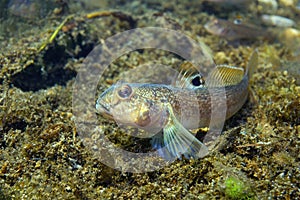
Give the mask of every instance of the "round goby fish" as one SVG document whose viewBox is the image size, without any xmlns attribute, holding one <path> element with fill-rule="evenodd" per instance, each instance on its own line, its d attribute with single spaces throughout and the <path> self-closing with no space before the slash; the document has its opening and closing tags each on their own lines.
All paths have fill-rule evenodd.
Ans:
<svg viewBox="0 0 300 200">
<path fill-rule="evenodd" d="M 97 100 L 96 105 L 97 112 L 103 115 L 112 118 L 121 124 L 140 128 L 151 133 L 163 132 L 160 134 L 156 134 L 152 139 L 152 146 L 157 149 L 161 149 L 164 145 L 167 150 L 162 153 L 162 156 L 167 159 L 171 156 L 181 158 L 182 154 L 187 158 L 196 158 L 205 156 L 207 153 L 207 147 L 198 140 L 188 129 L 193 129 L 201 127 L 207 127 L 211 124 L 217 124 L 224 118 L 224 114 L 220 112 L 216 114 L 211 123 L 211 117 L 212 109 L 226 109 L 225 119 L 228 119 L 240 109 L 247 99 L 248 93 L 248 85 L 251 72 L 256 67 L 258 56 L 256 50 L 252 55 L 246 69 L 224 65 L 217 65 L 208 76 L 205 82 L 200 74 L 187 77 L 181 75 L 181 80 L 177 81 L 175 85 L 171 85 L 144 83 L 121 83 L 113 85 L 101 94 Z M 214 96 L 214 103 L 212 103 L 212 96 Z M 223 102 L 224 96 L 226 97 Z"/>
</svg>

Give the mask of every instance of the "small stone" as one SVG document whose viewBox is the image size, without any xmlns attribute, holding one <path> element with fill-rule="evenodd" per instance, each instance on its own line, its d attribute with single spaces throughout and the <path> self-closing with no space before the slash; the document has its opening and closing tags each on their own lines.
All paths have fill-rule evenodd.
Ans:
<svg viewBox="0 0 300 200">
<path fill-rule="evenodd" d="M 227 58 L 226 54 L 222 51 L 221 52 L 217 52 L 215 56 L 215 58 L 219 63 L 223 63 L 227 61 L 228 61 Z"/>
<path fill-rule="evenodd" d="M 290 6 L 294 6 L 295 5 L 295 1 L 293 0 L 281 0 L 278 2 L 282 5 L 289 7 Z"/>
<path fill-rule="evenodd" d="M 277 10 L 278 6 L 278 4 L 276 0 L 258 0 L 259 4 L 262 5 L 265 9 L 269 9 L 268 8 L 274 11 Z"/>
<path fill-rule="evenodd" d="M 38 160 L 35 165 L 35 168 L 40 168 L 41 166 L 41 160 Z"/>
</svg>

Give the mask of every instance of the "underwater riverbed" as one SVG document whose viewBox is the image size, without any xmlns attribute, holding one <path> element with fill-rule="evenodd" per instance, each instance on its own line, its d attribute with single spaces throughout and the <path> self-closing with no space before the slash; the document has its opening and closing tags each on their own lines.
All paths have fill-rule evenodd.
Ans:
<svg viewBox="0 0 300 200">
<path fill-rule="evenodd" d="M 43 3 L 36 0 L 5 0 L 0 3 L 0 181 L 0 199 L 191 199 L 298 199 L 300 195 L 300 35 L 300 2 L 293 0 L 277 0 L 238 1 L 234 0 L 172 1 L 122 1 L 88 0 L 68 1 L 47 0 Z M 88 69 L 87 59 L 99 45 L 103 45 L 104 59 L 116 53 L 104 50 L 107 38 L 131 29 L 146 27 L 156 27 L 172 29 L 188 36 L 198 43 L 202 42 L 210 48 L 213 61 L 219 65 L 231 65 L 246 68 L 252 54 L 256 49 L 258 53 L 258 64 L 250 79 L 248 100 L 238 112 L 226 121 L 213 149 L 206 157 L 197 159 L 178 159 L 156 171 L 137 173 L 127 172 L 107 166 L 99 157 L 120 164 L 121 160 L 114 160 L 110 152 L 89 143 L 104 139 L 96 134 L 89 138 L 82 137 L 74 109 L 74 86 L 77 74 Z M 118 81 L 122 75 L 142 65 L 170 66 L 175 69 L 189 67 L 182 56 L 159 49 L 136 49 L 116 57 L 99 79 L 96 94 L 98 95 L 114 83 Z M 117 147 L 136 153 L 152 151 L 150 139 L 133 137 L 113 121 L 92 113 L 86 113 L 96 119 L 81 124 L 92 124 L 94 129 L 85 131 L 90 132 L 98 130 Z M 134 71 L 134 79 L 143 82 L 144 79 L 159 82 L 162 74 L 168 79 L 169 73 L 157 72 L 146 67 L 144 71 Z M 194 130 L 199 141 L 208 132 L 207 127 Z M 90 66 L 102 66 L 103 58 L 95 54 L 92 58 L 96 58 L 101 61 Z M 193 51 L 186 47 L 187 56 Z M 172 46 L 183 45 L 174 41 Z M 89 100 L 84 97 L 79 97 L 84 102 Z M 166 34 L 161 41 L 168 41 Z M 78 109 L 85 112 L 85 106 Z M 89 84 L 85 90 L 89 91 Z"/>
</svg>

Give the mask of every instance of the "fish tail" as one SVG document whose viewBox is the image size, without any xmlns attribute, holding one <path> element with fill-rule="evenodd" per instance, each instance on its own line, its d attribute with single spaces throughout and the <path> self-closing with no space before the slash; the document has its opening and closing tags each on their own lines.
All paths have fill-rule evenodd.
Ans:
<svg viewBox="0 0 300 200">
<path fill-rule="evenodd" d="M 248 76 L 248 78 L 249 80 L 252 76 L 257 67 L 258 63 L 258 51 L 259 50 L 255 49 L 250 57 L 249 61 L 246 68 L 246 73 L 244 74 Z"/>
</svg>

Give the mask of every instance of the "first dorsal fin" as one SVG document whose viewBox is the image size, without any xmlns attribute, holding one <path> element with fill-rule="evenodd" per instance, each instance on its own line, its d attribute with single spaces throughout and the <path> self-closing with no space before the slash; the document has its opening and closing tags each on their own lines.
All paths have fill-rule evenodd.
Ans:
<svg viewBox="0 0 300 200">
<path fill-rule="evenodd" d="M 216 66 L 210 73 L 206 81 L 206 86 L 209 87 L 223 87 L 233 85 L 235 85 L 241 82 L 245 74 L 245 72 L 243 68 L 240 68 L 232 66 L 222 65 L 218 65 L 220 66 Z"/>
<path fill-rule="evenodd" d="M 180 66 L 181 68 L 181 70 L 175 83 L 175 86 L 181 88 L 195 89 L 196 88 L 203 87 L 205 82 L 204 79 L 203 75 L 199 72 L 193 64 L 189 62 L 185 62 Z"/>
</svg>

